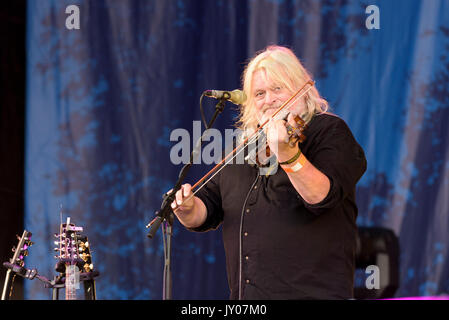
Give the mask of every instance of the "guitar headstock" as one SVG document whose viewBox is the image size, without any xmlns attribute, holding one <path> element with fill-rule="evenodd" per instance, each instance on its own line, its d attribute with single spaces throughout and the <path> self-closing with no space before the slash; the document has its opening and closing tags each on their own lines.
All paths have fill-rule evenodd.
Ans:
<svg viewBox="0 0 449 320">
<path fill-rule="evenodd" d="M 30 246 L 34 244 L 31 240 L 32 233 L 25 230 L 24 230 L 22 235 L 21 237 L 17 235 L 18 242 L 16 246 L 11 249 L 14 253 L 13 257 L 10 259 L 10 263 L 13 264 L 23 267 L 25 266 L 24 259 L 24 257 L 28 255 L 29 254 L 28 250 Z"/>
<path fill-rule="evenodd" d="M 83 271 L 86 272 L 92 272 L 93 270 L 92 256 L 91 254 L 90 245 L 87 236 L 80 236 L 78 239 L 78 250 L 80 258 L 84 261 L 83 267 Z"/>
<path fill-rule="evenodd" d="M 81 259 L 78 248 L 78 241 L 79 233 L 83 231 L 83 227 L 79 227 L 74 224 L 70 223 L 70 218 L 67 218 L 67 222 L 65 224 L 61 224 L 60 229 L 60 233 L 54 235 L 59 239 L 53 243 L 58 246 L 54 250 L 60 253 L 54 257 L 58 259 L 58 263 L 56 267 L 56 271 L 60 272 L 64 272 L 66 265 L 77 265 L 80 269 L 82 266 L 83 260 Z"/>
</svg>

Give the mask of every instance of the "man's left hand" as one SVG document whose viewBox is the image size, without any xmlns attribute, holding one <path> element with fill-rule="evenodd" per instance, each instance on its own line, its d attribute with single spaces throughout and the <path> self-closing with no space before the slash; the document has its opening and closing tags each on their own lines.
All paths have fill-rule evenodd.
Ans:
<svg viewBox="0 0 449 320">
<path fill-rule="evenodd" d="M 267 124 L 267 142 L 269 146 L 271 151 L 275 154 L 279 162 L 287 161 L 293 157 L 294 157 L 298 150 L 297 146 L 291 147 L 288 142 L 290 137 L 287 132 L 285 120 L 276 120 L 278 121 L 273 121 Z M 288 116 L 287 120 L 289 124 L 295 127 L 298 126 L 294 120 L 294 115 L 290 113 Z"/>
</svg>

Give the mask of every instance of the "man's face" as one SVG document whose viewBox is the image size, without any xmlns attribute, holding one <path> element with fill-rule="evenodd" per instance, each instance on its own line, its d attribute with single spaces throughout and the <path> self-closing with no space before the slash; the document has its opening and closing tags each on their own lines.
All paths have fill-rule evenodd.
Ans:
<svg viewBox="0 0 449 320">
<path fill-rule="evenodd" d="M 265 122 L 283 103 L 289 99 L 292 94 L 284 87 L 280 84 L 275 83 L 268 78 L 264 69 L 255 71 L 253 75 L 252 91 L 251 93 L 253 96 L 257 113 L 258 122 L 261 124 Z M 291 106 L 290 111 L 299 115 L 299 106 Z"/>
</svg>

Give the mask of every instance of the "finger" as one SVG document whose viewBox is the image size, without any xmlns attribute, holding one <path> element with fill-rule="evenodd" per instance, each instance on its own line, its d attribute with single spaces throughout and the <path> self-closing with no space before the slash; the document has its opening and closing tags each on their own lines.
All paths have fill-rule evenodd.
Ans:
<svg viewBox="0 0 449 320">
<path fill-rule="evenodd" d="M 178 206 L 182 204 L 183 199 L 182 192 L 182 186 L 181 189 L 177 191 L 175 196 L 176 202 L 176 203 Z"/>
<path fill-rule="evenodd" d="M 296 115 L 297 114 L 291 113 L 288 116 L 287 121 L 291 126 L 295 127 L 296 123 L 296 121 L 294 119 Z"/>
<path fill-rule="evenodd" d="M 189 184 L 184 184 L 183 187 L 183 197 L 185 198 L 189 196 L 191 192 L 191 185 Z"/>
<path fill-rule="evenodd" d="M 275 129 L 278 136 L 279 140 L 283 140 L 283 138 L 287 135 L 286 122 L 285 120 L 277 120 L 275 124 Z"/>
</svg>

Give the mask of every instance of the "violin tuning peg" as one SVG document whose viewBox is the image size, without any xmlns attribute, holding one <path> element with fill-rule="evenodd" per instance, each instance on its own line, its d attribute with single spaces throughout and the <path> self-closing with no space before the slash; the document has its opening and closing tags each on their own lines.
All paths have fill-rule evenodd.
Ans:
<svg viewBox="0 0 449 320">
<path fill-rule="evenodd" d="M 11 252 L 15 252 L 16 251 L 16 247 L 14 245 L 11 250 L 13 251 Z"/>
</svg>

